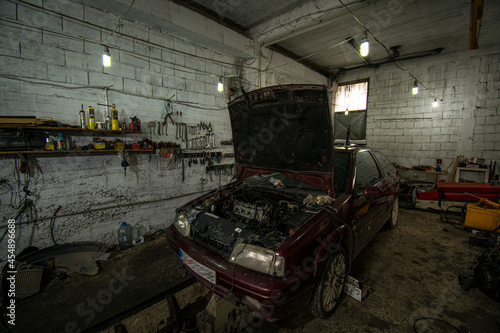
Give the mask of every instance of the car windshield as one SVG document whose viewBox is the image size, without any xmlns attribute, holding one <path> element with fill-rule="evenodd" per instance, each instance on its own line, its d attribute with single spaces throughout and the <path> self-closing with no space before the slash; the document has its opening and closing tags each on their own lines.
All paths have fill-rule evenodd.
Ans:
<svg viewBox="0 0 500 333">
<path fill-rule="evenodd" d="M 273 186 L 276 188 L 289 189 L 293 189 L 311 191 L 320 191 L 320 189 L 306 182 L 305 182 L 285 176 L 284 174 L 278 172 L 274 173 L 265 175 L 259 174 L 246 178 L 244 182 L 249 185 L 253 185 L 257 184 L 267 186 Z"/>
</svg>

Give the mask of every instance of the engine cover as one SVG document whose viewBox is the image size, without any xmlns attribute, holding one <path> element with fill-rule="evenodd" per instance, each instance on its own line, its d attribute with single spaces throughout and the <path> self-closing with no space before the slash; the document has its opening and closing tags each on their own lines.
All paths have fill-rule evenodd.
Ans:
<svg viewBox="0 0 500 333">
<path fill-rule="evenodd" d="M 239 216 L 248 219 L 256 220 L 260 222 L 265 222 L 269 221 L 270 217 L 271 206 L 264 203 L 257 202 L 254 204 L 243 202 L 244 201 L 235 200 L 233 204 L 233 212 Z"/>
</svg>

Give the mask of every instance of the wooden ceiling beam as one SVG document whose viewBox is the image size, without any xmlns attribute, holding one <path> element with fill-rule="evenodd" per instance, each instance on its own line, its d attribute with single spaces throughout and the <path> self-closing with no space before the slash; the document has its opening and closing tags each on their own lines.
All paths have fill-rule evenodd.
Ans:
<svg viewBox="0 0 500 333">
<path fill-rule="evenodd" d="M 484 4 L 483 0 L 471 0 L 470 11 L 469 37 L 469 50 L 474 50 L 479 48 L 478 41 L 479 32 L 480 24 L 483 18 L 483 8 Z"/>
</svg>

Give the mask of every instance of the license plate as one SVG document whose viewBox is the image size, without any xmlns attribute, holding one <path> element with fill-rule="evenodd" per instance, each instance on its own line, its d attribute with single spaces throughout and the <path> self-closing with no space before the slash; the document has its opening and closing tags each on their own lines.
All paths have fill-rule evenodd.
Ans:
<svg viewBox="0 0 500 333">
<path fill-rule="evenodd" d="M 199 275 L 214 284 L 216 283 L 216 272 L 213 270 L 198 262 L 191 257 L 185 252 L 181 249 L 180 248 L 179 253 L 179 254 L 181 261 Z"/>
</svg>

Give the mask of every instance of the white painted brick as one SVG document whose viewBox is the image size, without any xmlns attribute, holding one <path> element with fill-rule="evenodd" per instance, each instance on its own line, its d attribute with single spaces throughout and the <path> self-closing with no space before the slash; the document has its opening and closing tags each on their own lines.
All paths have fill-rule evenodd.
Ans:
<svg viewBox="0 0 500 333">
<path fill-rule="evenodd" d="M 150 84 L 151 85 L 158 86 L 162 86 L 162 80 L 163 78 L 161 74 L 155 73 L 148 70 L 141 69 L 137 68 L 135 72 L 135 79 L 138 81 Z"/>
<path fill-rule="evenodd" d="M 411 143 L 412 141 L 412 137 L 410 136 L 401 135 L 399 136 L 395 136 L 395 141 L 398 143 Z"/>
<path fill-rule="evenodd" d="M 3 74 L 23 77 L 41 79 L 47 79 L 47 69 L 46 64 L 41 62 L 18 58 L 4 56 L 0 58 L 2 66 L 0 66 L 0 73 Z"/>
<path fill-rule="evenodd" d="M 186 67 L 193 70 L 200 71 L 204 72 L 206 68 L 205 65 L 205 61 L 204 61 L 190 57 L 187 57 L 186 60 Z"/>
<path fill-rule="evenodd" d="M 65 63 L 66 67 L 70 68 L 88 70 L 95 71 L 99 71 L 103 69 L 102 62 L 102 58 L 87 54 L 79 52 L 74 52 L 65 50 L 64 53 L 65 59 Z M 120 66 L 120 64 L 113 64 L 113 66 Z"/>
<path fill-rule="evenodd" d="M 499 134 L 497 133 L 495 134 L 485 134 L 484 138 L 485 142 L 492 142 L 499 141 Z"/>
<path fill-rule="evenodd" d="M 61 16 L 49 13 L 43 11 L 29 6 L 23 5 L 17 5 L 17 16 L 18 20 L 28 25 L 40 28 L 40 27 L 56 31 L 62 31 L 62 20 Z"/>
<path fill-rule="evenodd" d="M 440 130 L 440 134 L 459 134 L 461 132 L 461 128 L 459 127 L 442 127 Z"/>
<path fill-rule="evenodd" d="M 420 129 L 404 129 L 404 135 L 417 137 L 421 136 L 422 130 Z"/>
<path fill-rule="evenodd" d="M 8 39 L 4 36 L 3 35 L 0 39 L 0 55 L 3 56 L 20 57 L 20 43 L 18 40 L 14 39 Z"/>
<path fill-rule="evenodd" d="M 445 142 L 450 142 L 450 135 L 443 135 L 439 134 L 441 135 L 431 135 L 431 142 L 442 142 L 447 143 Z"/>
<path fill-rule="evenodd" d="M 86 71 L 82 71 L 76 70 L 68 71 L 65 66 L 47 65 L 48 73 L 48 79 L 53 81 L 70 83 L 80 85 L 88 85 L 88 74 Z"/>
<path fill-rule="evenodd" d="M 146 83 L 135 80 L 124 78 L 123 81 L 123 90 L 126 92 L 141 96 L 148 97 L 152 97 L 153 92 L 152 91 L 153 88 L 151 84 Z"/>
<path fill-rule="evenodd" d="M 129 21 L 127 19 L 123 20 L 118 30 L 120 32 L 127 35 L 135 37 L 139 39 L 146 40 L 149 38 L 149 28 L 145 26 Z"/>
<path fill-rule="evenodd" d="M 84 40 L 79 40 L 69 39 L 64 37 L 45 33 L 43 36 L 43 42 L 44 46 L 49 46 L 61 49 L 68 50 L 76 52 L 84 52 Z"/>
<path fill-rule="evenodd" d="M 172 60 L 175 65 L 179 65 L 180 66 L 185 67 L 186 56 L 182 54 L 178 53 L 173 53 L 172 56 Z"/>
<path fill-rule="evenodd" d="M 412 129 L 414 126 L 413 122 L 411 121 L 397 121 L 397 128 L 400 129 Z"/>
<path fill-rule="evenodd" d="M 93 71 L 97 71 L 123 78 L 136 79 L 136 71 L 142 71 L 142 69 L 138 68 L 137 69 L 133 66 L 128 64 L 122 63 L 119 61 L 113 61 L 112 57 L 112 66 L 108 67 L 104 67 L 102 64 L 102 58 L 97 58 L 97 62 L 94 56 L 89 56 L 89 60 L 93 62 L 92 64 L 98 66 L 99 69 L 92 68 Z"/>
<path fill-rule="evenodd" d="M 112 86 L 111 88 L 114 90 L 123 90 L 123 78 L 114 75 L 102 73 L 93 72 L 89 72 L 89 85 L 106 86 Z"/>
<path fill-rule="evenodd" d="M 149 41 L 150 41 L 155 44 L 164 46 L 164 47 L 172 49 L 174 48 L 174 39 L 173 37 L 166 34 L 163 34 L 159 31 L 150 28 L 149 33 Z"/>
<path fill-rule="evenodd" d="M 133 55 L 127 53 L 121 52 L 119 52 L 119 61 L 125 64 L 140 68 L 149 69 L 149 60 L 146 60 L 142 57 L 133 56 Z M 113 58 L 113 53 L 112 55 L 112 60 Z"/>
<path fill-rule="evenodd" d="M 82 4 L 67 0 L 52 0 L 48 1 L 43 1 L 43 7 L 53 11 L 67 15 L 79 19 L 84 19 L 84 12 Z"/>
<path fill-rule="evenodd" d="M 32 42 L 25 43 L 21 43 L 21 58 L 44 62 L 50 64 L 61 65 L 65 65 L 65 55 L 64 50 L 53 47 Z"/>
<path fill-rule="evenodd" d="M 14 20 L 16 19 L 16 4 L 12 2 L 5 1 L 1 1 L 0 4 L 0 17 L 9 19 Z"/>
</svg>

